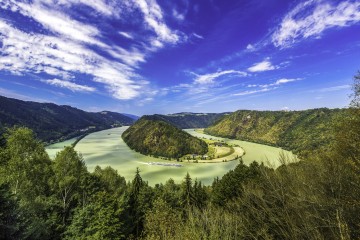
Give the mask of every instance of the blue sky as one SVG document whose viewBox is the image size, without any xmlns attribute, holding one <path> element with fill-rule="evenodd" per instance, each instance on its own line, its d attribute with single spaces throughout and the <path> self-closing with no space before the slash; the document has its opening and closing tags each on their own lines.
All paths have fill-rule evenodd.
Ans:
<svg viewBox="0 0 360 240">
<path fill-rule="evenodd" d="M 234 111 L 239 109 L 276 110 L 286 109 L 293 110 L 323 107 L 335 108 L 348 106 L 353 75 L 360 69 L 360 1 L 352 0 L 335 1 L 323 0 L 296 1 L 286 0 L 253 0 L 249 1 L 229 0 L 121 0 L 28 0 L 24 1 L 2 0 L 0 4 L 0 95 L 28 100 L 69 105 L 90 111 L 106 110 L 136 114 L 169 113 L 186 111 L 197 112 L 217 112 Z"/>
</svg>

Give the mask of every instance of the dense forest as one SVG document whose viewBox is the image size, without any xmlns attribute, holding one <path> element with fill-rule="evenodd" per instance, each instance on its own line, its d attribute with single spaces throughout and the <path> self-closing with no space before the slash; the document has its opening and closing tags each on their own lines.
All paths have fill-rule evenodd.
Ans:
<svg viewBox="0 0 360 240">
<path fill-rule="evenodd" d="M 275 146 L 284 148 L 302 156 L 311 155 L 316 151 L 326 149 L 334 139 L 334 135 L 332 131 L 338 120 L 345 117 L 345 115 L 349 115 L 349 109 L 332 109 L 323 108 L 319 109 L 313 109 L 301 111 L 257 111 L 243 110 L 237 111 L 229 115 L 225 116 L 215 124 L 205 129 L 205 132 L 211 135 L 237 139 Z"/>
<path fill-rule="evenodd" d="M 204 141 L 193 136 L 170 124 L 157 115 L 151 116 L 144 116 L 126 130 L 122 135 L 122 137 L 129 147 L 134 150 L 146 155 L 160 156 L 170 158 L 179 158 L 187 154 L 205 154 L 208 150 L 208 146 Z"/>
<path fill-rule="evenodd" d="M 172 114 L 164 115 L 154 114 L 159 118 L 160 118 L 164 121 L 166 121 L 171 124 L 177 127 L 182 129 L 197 128 L 204 128 L 208 127 L 212 125 L 230 113 L 175 113 L 177 114 Z"/>
<path fill-rule="evenodd" d="M 114 125 L 120 126 L 123 125 L 131 125 L 135 120 L 132 118 L 118 113 L 106 111 L 94 113 L 95 112 L 87 112 L 65 105 L 61 106 L 51 103 L 41 103 L 24 101 L 0 96 L 0 127 L 10 127 L 16 125 L 28 127 L 34 131 L 38 138 L 46 142 L 50 142 L 56 140 L 62 140 L 83 134 L 86 132 L 97 131 L 110 128 Z"/>
<path fill-rule="evenodd" d="M 238 166 L 220 179 L 216 178 L 211 186 L 204 186 L 193 176 L 185 175 L 183 182 L 179 184 L 170 179 L 164 184 L 160 183 L 153 187 L 149 186 L 141 177 L 141 170 L 134 170 L 134 178 L 128 182 L 110 167 L 104 168 L 96 167 L 93 173 L 88 172 L 81 156 L 70 147 L 66 147 L 51 161 L 46 153 L 43 145 L 35 139 L 32 131 L 26 128 L 11 128 L 7 130 L 1 145 L 0 156 L 0 239 L 195 239 L 354 239 L 360 239 L 360 73 L 355 77 L 354 92 L 349 113 L 338 119 L 331 130 L 334 139 L 325 151 L 319 151 L 297 162 L 292 162 L 284 156 L 278 156 L 284 164 L 276 169 L 268 168 L 255 162 L 247 166 L 240 161 Z"/>
</svg>

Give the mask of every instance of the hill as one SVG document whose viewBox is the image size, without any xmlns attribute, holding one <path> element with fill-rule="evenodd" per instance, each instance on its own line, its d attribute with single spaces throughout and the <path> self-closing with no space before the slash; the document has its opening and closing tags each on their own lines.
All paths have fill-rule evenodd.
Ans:
<svg viewBox="0 0 360 240">
<path fill-rule="evenodd" d="M 231 113 L 196 113 L 185 112 L 181 113 L 178 113 L 165 115 L 155 114 L 155 116 L 177 127 L 182 129 L 195 128 L 204 128 L 208 127 L 212 125 L 218 121 L 224 116 L 229 114 Z"/>
<path fill-rule="evenodd" d="M 144 116 L 138 120 L 135 124 L 130 127 L 123 133 L 122 137 L 130 148 L 143 154 L 173 158 L 178 158 L 187 154 L 205 154 L 208 150 L 207 144 L 204 141 L 192 136 L 191 135 L 172 125 L 155 115 L 151 116 Z"/>
<path fill-rule="evenodd" d="M 60 106 L 52 103 L 41 103 L 28 101 L 24 101 L 0 96 L 0 122 L 3 127 L 10 127 L 16 125 L 28 127 L 33 130 L 40 139 L 47 142 L 64 139 L 76 136 L 86 132 L 96 131 L 109 128 L 115 125 L 131 125 L 134 121 L 133 119 L 122 114 L 113 112 L 105 111 L 95 113 L 93 112 L 88 112 L 72 107 L 64 105 Z"/>
<path fill-rule="evenodd" d="M 215 124 L 205 129 L 205 132 L 211 135 L 237 139 L 249 141 L 276 146 L 289 150 L 301 155 L 306 155 L 330 145 L 334 137 L 332 129 L 337 118 L 347 113 L 347 109 L 332 109 L 323 108 L 300 111 L 292 111 L 288 112 L 282 111 L 261 111 L 239 110 L 225 117 Z"/>
</svg>

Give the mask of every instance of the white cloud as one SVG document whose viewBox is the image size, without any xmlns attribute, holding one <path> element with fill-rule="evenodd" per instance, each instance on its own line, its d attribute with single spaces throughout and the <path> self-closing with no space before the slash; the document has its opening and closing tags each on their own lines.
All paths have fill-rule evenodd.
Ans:
<svg viewBox="0 0 360 240">
<path fill-rule="evenodd" d="M 201 75 L 199 75 L 194 73 L 192 73 L 196 75 L 196 77 L 194 81 L 194 83 L 199 84 L 210 84 L 214 83 L 214 79 L 218 78 L 224 75 L 229 75 L 229 74 L 241 76 L 242 77 L 247 75 L 245 72 L 233 70 L 225 70 L 227 71 L 223 71 L 212 73 Z"/>
<path fill-rule="evenodd" d="M 173 31 L 165 24 L 162 11 L 160 7 L 157 3 L 156 0 L 135 0 L 134 2 L 139 8 L 143 14 L 145 23 L 155 32 L 158 38 L 161 42 L 174 44 L 180 41 L 180 37 L 177 33 Z"/>
<path fill-rule="evenodd" d="M 242 96 L 254 94 L 259 93 L 266 92 L 276 89 L 276 87 L 272 88 L 264 88 L 256 90 L 249 90 L 233 94 L 233 96 Z"/>
<path fill-rule="evenodd" d="M 269 60 L 268 58 L 263 61 L 258 63 L 256 63 L 252 66 L 248 68 L 248 71 L 253 72 L 259 72 L 273 70 L 278 68 L 278 66 L 274 66 Z"/>
<path fill-rule="evenodd" d="M 134 39 L 134 38 L 131 34 L 127 32 L 119 31 L 118 33 L 124 37 L 130 39 Z"/>
<path fill-rule="evenodd" d="M 293 79 L 295 78 L 291 79 L 283 78 L 278 80 L 273 84 L 278 85 L 291 82 L 296 81 L 301 79 L 299 78 Z"/>
<path fill-rule="evenodd" d="M 232 95 L 237 96 L 242 96 L 254 94 L 263 92 L 267 92 L 279 88 L 280 85 L 296 81 L 301 80 L 301 78 L 282 78 L 272 83 L 266 84 L 250 84 L 246 86 L 249 88 L 259 88 L 255 90 L 249 90 L 234 94 Z"/>
<path fill-rule="evenodd" d="M 96 39 L 96 35 L 97 36 L 101 34 L 97 28 L 75 20 L 71 18 L 65 14 L 55 10 L 49 8 L 42 4 L 37 3 L 29 4 L 18 2 L 17 5 L 20 13 L 24 15 L 32 18 L 54 33 L 62 35 L 67 38 L 77 41 L 83 42 L 89 44 L 100 45 L 98 46 L 102 47 L 106 46 L 102 42 Z"/>
<path fill-rule="evenodd" d="M 0 39 L 2 43 L 0 51 L 0 69 L 19 75 L 31 74 L 36 76 L 44 73 L 57 80 L 47 83 L 60 87 L 72 87 L 73 89 L 90 90 L 91 84 L 87 83 L 87 88 L 77 88 L 76 78 L 78 74 L 86 75 L 88 80 L 103 84 L 105 89 L 115 98 L 123 100 L 133 99 L 139 97 L 152 97 L 153 88 L 149 86 L 149 82 L 137 73 L 140 63 L 146 62 L 146 58 L 154 51 L 163 47 L 168 43 L 175 44 L 179 42 L 183 33 L 171 30 L 166 24 L 160 7 L 155 0 L 131 0 L 118 1 L 96 0 L 42 0 L 28 1 L 2 0 L 0 4 L 0 8 L 6 11 L 12 11 L 32 19 L 37 23 L 30 31 L 26 26 L 20 30 L 0 17 Z M 74 17 L 71 9 L 79 5 L 85 5 L 95 10 L 94 17 L 102 14 L 104 18 L 119 21 L 123 20 L 118 17 L 122 15 L 127 17 L 137 11 L 143 14 L 143 19 L 135 19 L 136 24 L 143 22 L 140 28 L 146 29 L 146 33 L 128 44 L 121 46 L 102 34 L 102 29 L 90 23 L 82 22 L 80 17 Z M 128 39 L 135 39 L 132 34 L 118 29 L 118 33 Z"/>
<path fill-rule="evenodd" d="M 194 33 L 192 35 L 197 38 L 200 39 L 204 39 L 204 37 L 198 34 Z"/>
<path fill-rule="evenodd" d="M 247 51 L 251 52 L 256 50 L 254 46 L 255 45 L 249 44 L 248 44 L 246 48 Z"/>
<path fill-rule="evenodd" d="M 185 15 L 180 13 L 175 9 L 174 8 L 172 14 L 175 19 L 181 22 L 182 21 L 185 19 Z"/>
<path fill-rule="evenodd" d="M 282 84 L 285 84 L 291 82 L 302 80 L 302 78 L 284 78 L 280 79 L 275 82 L 267 84 L 252 84 L 251 86 L 251 84 L 246 87 L 256 87 L 267 88 L 273 86 L 278 86 Z"/>
<path fill-rule="evenodd" d="M 360 1 L 341 1 L 337 4 L 332 4 L 332 3 L 320 0 L 310 0 L 299 4 L 283 18 L 281 25 L 274 33 L 272 36 L 272 43 L 277 47 L 286 48 L 284 47 L 289 47 L 296 42 L 310 37 L 320 37 L 323 31 L 330 28 L 350 26 L 360 21 Z"/>
<path fill-rule="evenodd" d="M 76 42 L 71 41 L 55 37 L 38 34 L 29 34 L 14 28 L 6 23 L 0 20 L 0 38 L 3 44 L 1 51 L 3 55 L 0 59 L 0 70 L 7 70 L 14 74 L 25 73 L 45 73 L 55 76 L 62 76 L 67 79 L 72 78 L 74 74 L 80 73 L 92 76 L 94 81 L 104 84 L 105 86 L 115 98 L 122 99 L 131 99 L 139 95 L 147 88 L 141 88 L 146 82 L 137 80 L 140 78 L 134 71 L 131 66 L 118 62 L 109 60 L 99 55 L 95 52 Z M 139 60 L 129 58 L 123 62 L 131 62 L 142 61 L 142 58 L 138 56 Z"/>
<path fill-rule="evenodd" d="M 68 89 L 74 92 L 92 92 L 96 90 L 95 88 L 84 85 L 81 85 L 71 82 L 58 79 L 53 79 L 51 80 L 43 80 L 43 82 L 48 84 Z"/>
</svg>

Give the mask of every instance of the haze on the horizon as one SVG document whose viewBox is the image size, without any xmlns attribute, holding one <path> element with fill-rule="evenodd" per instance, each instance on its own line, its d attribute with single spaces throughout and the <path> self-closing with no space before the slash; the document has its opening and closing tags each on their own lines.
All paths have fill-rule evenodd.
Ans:
<svg viewBox="0 0 360 240">
<path fill-rule="evenodd" d="M 122 1 L 108 0 L 34 0 L 26 1 L 2 0 L 0 6 L 0 95 L 28 100 L 70 105 L 90 111 L 107 110 L 137 114 L 185 112 L 222 112 L 240 109 L 273 110 L 288 109 L 292 110 L 323 107 L 343 107 L 347 105 L 353 76 L 360 67 L 360 2 L 356 0 L 333 1 L 327 0 L 294 1 L 284 0 L 254 0 L 250 1 L 226 0 L 193 1 L 187 0 L 168 1 L 164 0 L 126 0 Z"/>
</svg>

